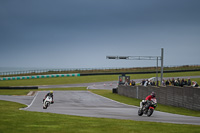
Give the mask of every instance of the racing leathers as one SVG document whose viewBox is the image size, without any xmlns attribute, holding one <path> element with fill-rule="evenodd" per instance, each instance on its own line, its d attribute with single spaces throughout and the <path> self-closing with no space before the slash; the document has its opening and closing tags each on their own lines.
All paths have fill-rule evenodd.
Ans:
<svg viewBox="0 0 200 133">
<path fill-rule="evenodd" d="M 47 96 L 48 96 L 52 97 L 52 103 L 51 101 L 52 105 L 54 103 L 53 99 L 53 93 L 50 93 L 50 92 L 46 94 L 44 100 L 43 98 L 43 103 Z"/>
<path fill-rule="evenodd" d="M 144 108 L 148 109 L 151 104 L 151 102 L 150 102 L 152 98 L 156 98 L 151 95 L 150 95 L 145 98 L 146 102 L 146 107 Z"/>
</svg>

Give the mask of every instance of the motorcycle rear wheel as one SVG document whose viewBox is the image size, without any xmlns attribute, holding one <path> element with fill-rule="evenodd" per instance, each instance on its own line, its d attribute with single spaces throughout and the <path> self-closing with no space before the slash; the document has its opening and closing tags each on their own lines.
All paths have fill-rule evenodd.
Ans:
<svg viewBox="0 0 200 133">
<path fill-rule="evenodd" d="M 143 110 L 141 109 L 138 110 L 138 115 L 141 116 L 143 115 Z"/>
</svg>

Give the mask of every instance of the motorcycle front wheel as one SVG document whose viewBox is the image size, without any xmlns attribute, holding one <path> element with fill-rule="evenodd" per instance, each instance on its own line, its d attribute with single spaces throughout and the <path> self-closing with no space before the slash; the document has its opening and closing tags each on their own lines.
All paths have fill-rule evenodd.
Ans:
<svg viewBox="0 0 200 133">
<path fill-rule="evenodd" d="M 153 113 L 154 110 L 153 109 L 149 109 L 147 113 L 147 116 L 150 117 Z"/>
</svg>

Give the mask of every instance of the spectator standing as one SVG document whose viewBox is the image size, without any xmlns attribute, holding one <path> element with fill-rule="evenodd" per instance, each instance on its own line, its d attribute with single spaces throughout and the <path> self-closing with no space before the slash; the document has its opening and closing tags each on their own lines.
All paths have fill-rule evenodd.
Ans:
<svg viewBox="0 0 200 133">
<path fill-rule="evenodd" d="M 196 81 L 192 81 L 192 86 L 194 87 L 198 87 L 199 86 L 197 82 Z"/>
<path fill-rule="evenodd" d="M 163 78 L 162 85 L 165 86 L 165 80 Z"/>
<path fill-rule="evenodd" d="M 191 81 L 189 77 L 188 80 L 187 85 L 190 86 L 191 86 Z"/>
<path fill-rule="evenodd" d="M 126 81 L 124 85 L 127 86 L 130 84 Z"/>
<path fill-rule="evenodd" d="M 184 80 L 184 85 L 187 85 L 187 80 Z"/>
<path fill-rule="evenodd" d="M 175 81 L 174 78 L 172 78 L 171 85 L 174 85 Z"/>
<path fill-rule="evenodd" d="M 153 86 L 155 86 L 155 81 L 150 80 L 150 83 L 149 84 Z"/>
<path fill-rule="evenodd" d="M 181 79 L 177 78 L 178 85 L 176 86 L 180 86 L 180 80 Z"/>
<path fill-rule="evenodd" d="M 179 84 L 177 80 L 174 81 L 174 86 L 179 86 Z"/>
<path fill-rule="evenodd" d="M 135 81 L 132 80 L 131 84 L 133 85 L 131 86 L 135 86 Z"/>
<path fill-rule="evenodd" d="M 166 80 L 166 81 L 165 83 L 167 87 L 170 83 L 169 80 L 170 79 Z"/>
<path fill-rule="evenodd" d="M 183 78 L 180 83 L 180 85 L 182 88 L 185 84 L 185 82 L 184 78 Z"/>
<path fill-rule="evenodd" d="M 172 84 L 172 82 L 170 78 L 168 79 L 169 83 L 170 87 Z"/>
<path fill-rule="evenodd" d="M 149 82 L 147 79 L 144 84 L 144 86 L 148 86 Z"/>
<path fill-rule="evenodd" d="M 143 79 L 141 83 L 141 85 L 144 85 L 145 84 L 145 80 Z"/>
<path fill-rule="evenodd" d="M 153 81 L 152 84 L 152 86 L 155 86 L 155 81 Z"/>
</svg>

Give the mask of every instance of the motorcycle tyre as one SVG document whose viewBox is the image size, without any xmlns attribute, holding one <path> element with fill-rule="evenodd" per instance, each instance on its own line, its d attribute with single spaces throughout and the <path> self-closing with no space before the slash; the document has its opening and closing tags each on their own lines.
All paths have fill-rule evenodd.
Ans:
<svg viewBox="0 0 200 133">
<path fill-rule="evenodd" d="M 153 113 L 154 110 L 153 109 L 149 109 L 147 113 L 147 116 L 150 117 Z"/>
<path fill-rule="evenodd" d="M 142 109 L 139 109 L 138 111 L 138 115 L 141 116 L 143 115 L 143 113 Z"/>
<path fill-rule="evenodd" d="M 46 103 L 46 106 L 43 106 L 43 109 L 47 109 L 47 107 L 48 107 L 50 103 Z"/>
</svg>

